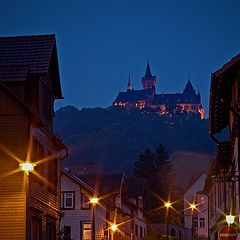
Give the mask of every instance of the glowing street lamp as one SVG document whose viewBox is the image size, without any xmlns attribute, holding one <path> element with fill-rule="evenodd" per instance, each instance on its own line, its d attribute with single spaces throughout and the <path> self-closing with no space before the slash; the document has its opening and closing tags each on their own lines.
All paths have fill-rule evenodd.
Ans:
<svg viewBox="0 0 240 240">
<path fill-rule="evenodd" d="M 114 233 L 117 229 L 117 225 L 116 224 L 113 224 L 111 225 L 111 229 Z"/>
<path fill-rule="evenodd" d="M 226 215 L 226 221 L 228 224 L 229 225 L 234 223 L 235 216 L 234 216 L 230 214 L 231 215 Z"/>
<path fill-rule="evenodd" d="M 94 205 L 98 203 L 99 199 L 97 197 L 93 197 L 91 198 L 90 199 L 90 203 Z"/>
<path fill-rule="evenodd" d="M 29 172 L 33 171 L 35 166 L 36 166 L 36 164 L 28 161 L 25 162 L 20 164 L 19 165 L 20 169 L 25 172 L 25 173 L 28 177 L 29 173 Z"/>
<path fill-rule="evenodd" d="M 98 204 L 99 200 L 100 199 L 95 196 L 89 199 L 91 204 L 92 204 L 92 230 L 93 240 L 95 240 L 96 235 L 95 230 L 95 216 L 96 204 Z"/>
<path fill-rule="evenodd" d="M 192 211 L 193 211 L 197 209 L 197 205 L 195 203 L 191 203 L 189 204 Z"/>
<path fill-rule="evenodd" d="M 167 208 L 171 207 L 171 203 L 170 202 L 166 202 L 165 201 L 164 206 Z"/>
<path fill-rule="evenodd" d="M 167 228 L 167 239 L 169 239 L 169 218 L 168 220 L 169 216 L 168 218 L 169 212 L 169 210 L 172 204 L 172 203 L 168 201 L 169 202 L 165 202 L 164 205 L 166 208 L 167 213 L 166 214 Z"/>
</svg>

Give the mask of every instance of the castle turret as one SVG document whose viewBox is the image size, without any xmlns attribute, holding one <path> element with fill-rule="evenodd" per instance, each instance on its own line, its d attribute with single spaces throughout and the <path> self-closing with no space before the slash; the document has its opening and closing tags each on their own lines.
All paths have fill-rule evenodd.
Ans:
<svg viewBox="0 0 240 240">
<path fill-rule="evenodd" d="M 151 73 L 150 65 L 148 61 L 148 63 L 146 69 L 146 71 L 144 77 L 142 77 L 142 83 L 143 89 L 156 88 L 156 76 L 153 76 Z"/>
<path fill-rule="evenodd" d="M 132 91 L 133 89 L 131 84 L 130 75 L 129 75 L 127 89 L 127 91 Z"/>
<path fill-rule="evenodd" d="M 195 91 L 190 80 L 189 79 L 183 91 L 183 94 L 188 95 L 196 95 Z"/>
</svg>

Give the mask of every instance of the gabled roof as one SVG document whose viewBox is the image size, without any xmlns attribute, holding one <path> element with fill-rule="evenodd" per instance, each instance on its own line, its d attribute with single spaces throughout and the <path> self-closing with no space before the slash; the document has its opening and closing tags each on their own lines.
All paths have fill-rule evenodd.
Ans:
<svg viewBox="0 0 240 240">
<path fill-rule="evenodd" d="M 58 65 L 57 52 L 56 44 L 55 35 L 51 34 L 52 35 L 42 35 L 24 36 L 4 37 L 0 37 L 0 65 L 23 65 L 28 66 L 30 73 L 42 73 L 47 74 L 49 70 L 51 63 L 53 63 L 53 67 L 54 83 L 53 87 L 54 91 L 54 98 L 62 98 Z"/>
<path fill-rule="evenodd" d="M 199 104 L 200 102 L 200 95 L 197 95 L 195 94 L 190 97 L 185 95 L 185 94 L 180 93 L 176 93 L 174 94 L 156 94 L 153 99 L 152 104 L 152 105 L 169 104 L 189 103 L 195 103 Z"/>
<path fill-rule="evenodd" d="M 50 61 L 54 45 L 55 45 L 55 35 L 36 35 L 34 36 L 27 36 L 5 37 L 0 37 L 0 64 L 22 64 L 29 65 L 31 72 L 38 73 L 47 73 L 49 68 Z"/>
<path fill-rule="evenodd" d="M 103 195 L 119 194 L 121 191 L 122 184 L 124 177 L 123 173 L 110 173 L 112 174 L 96 175 L 76 175 L 78 178 L 85 182 L 90 186 L 97 191 L 102 195 Z"/>
<path fill-rule="evenodd" d="M 229 117 L 231 97 L 232 93 L 231 92 L 231 88 L 232 82 L 235 77 L 235 70 L 240 69 L 240 54 L 239 54 L 233 58 L 221 68 L 212 74 L 211 79 L 210 95 L 209 120 L 210 118 L 209 125 L 209 131 L 213 134 L 220 132 L 229 124 Z"/>
<path fill-rule="evenodd" d="M 145 179 L 141 178 L 131 177 L 132 178 L 128 178 L 125 183 L 126 193 L 127 191 L 127 196 L 132 198 L 136 198 L 140 196 L 144 196 Z"/>
<path fill-rule="evenodd" d="M 194 89 L 190 80 L 189 79 L 183 91 L 183 94 L 190 94 L 188 95 L 196 94 Z"/>
<path fill-rule="evenodd" d="M 143 101 L 147 100 L 147 96 L 149 91 L 149 89 L 146 89 L 142 90 L 133 90 L 125 92 L 120 92 L 116 98 L 114 102 L 132 102 Z"/>
<path fill-rule="evenodd" d="M 29 73 L 29 69 L 28 65 L 0 65 L 0 81 L 26 81 L 28 73 Z"/>
</svg>

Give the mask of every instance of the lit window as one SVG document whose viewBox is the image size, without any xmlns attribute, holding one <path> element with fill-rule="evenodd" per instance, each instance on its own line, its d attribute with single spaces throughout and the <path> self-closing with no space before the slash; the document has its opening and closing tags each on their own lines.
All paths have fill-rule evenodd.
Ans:
<svg viewBox="0 0 240 240">
<path fill-rule="evenodd" d="M 91 240 L 91 239 L 92 235 L 91 237 L 92 229 L 92 224 L 90 223 L 82 223 L 82 240 Z"/>
<path fill-rule="evenodd" d="M 61 195 L 61 205 L 62 209 L 74 209 L 74 208 L 75 192 L 62 192 Z"/>
<path fill-rule="evenodd" d="M 200 228 L 205 228 L 205 219 L 204 218 L 200 218 L 199 225 L 200 223 Z"/>
</svg>

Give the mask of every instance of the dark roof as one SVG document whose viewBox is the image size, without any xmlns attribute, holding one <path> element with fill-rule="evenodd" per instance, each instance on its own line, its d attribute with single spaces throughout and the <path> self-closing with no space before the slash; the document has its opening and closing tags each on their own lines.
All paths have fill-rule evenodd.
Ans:
<svg viewBox="0 0 240 240">
<path fill-rule="evenodd" d="M 177 93 L 173 94 L 156 94 L 153 99 L 152 104 L 152 105 L 167 104 L 171 104 L 188 103 L 200 103 L 200 95 L 197 95 L 195 94 L 190 97 L 185 95 L 186 94 L 180 93 Z"/>
<path fill-rule="evenodd" d="M 226 141 L 218 144 L 217 148 L 217 152 L 216 157 L 212 163 L 212 164 L 209 170 L 206 182 L 204 187 L 204 191 L 209 192 L 213 184 L 212 178 L 215 174 L 215 176 L 219 174 L 221 170 L 223 170 L 227 171 L 231 165 L 232 162 L 233 148 L 231 145 L 230 141 Z"/>
<path fill-rule="evenodd" d="M 0 64 L 22 64 L 29 65 L 31 72 L 38 73 L 47 73 L 49 68 L 50 61 L 54 45 L 55 45 L 55 35 L 36 35 L 34 36 L 28 36 L 6 37 L 0 37 Z"/>
<path fill-rule="evenodd" d="M 149 62 L 148 63 L 146 69 L 146 71 L 144 77 L 143 76 L 142 80 L 146 80 L 157 79 L 155 78 L 157 77 L 152 75 Z"/>
<path fill-rule="evenodd" d="M 28 65 L 0 65 L 0 81 L 24 81 L 27 79 L 28 71 L 29 68 Z"/>
<path fill-rule="evenodd" d="M 235 69 L 240 69 L 240 54 L 233 58 L 226 64 L 221 68 L 214 73 L 213 73 L 211 78 L 210 97 L 209 117 L 210 121 L 209 128 L 210 132 L 214 134 L 222 131 L 229 123 L 229 117 L 231 97 L 232 93 L 231 92 L 231 88 L 232 82 L 235 77 Z"/>
<path fill-rule="evenodd" d="M 126 180 L 125 185 L 127 196 L 131 197 L 132 198 L 137 198 L 139 196 L 143 196 L 144 194 L 145 180 L 141 178 L 131 177 Z"/>
<path fill-rule="evenodd" d="M 120 193 L 121 188 L 123 179 L 123 173 L 111 173 L 113 174 L 95 175 L 77 175 L 78 178 L 85 182 L 90 186 L 97 191 L 102 195 L 106 195 Z"/>
<path fill-rule="evenodd" d="M 61 90 L 59 73 L 56 44 L 55 35 L 51 34 L 52 35 L 40 35 L 26 36 L 4 37 L 0 37 L 0 65 L 9 65 L 11 68 L 11 65 L 23 65 L 28 66 L 29 73 L 42 73 L 47 74 L 52 60 L 53 62 L 53 78 L 54 82 L 53 86 L 54 96 L 56 98 L 62 98 L 62 94 Z M 20 75 L 20 79 L 22 76 L 22 72 L 18 69 Z"/>
<path fill-rule="evenodd" d="M 134 102 L 147 100 L 147 96 L 149 92 L 149 89 L 145 89 L 143 90 L 133 90 L 125 92 L 120 92 L 116 98 L 114 102 Z"/>
<path fill-rule="evenodd" d="M 192 95 L 196 94 L 194 89 L 190 80 L 189 79 L 183 91 L 183 94 L 187 94 Z"/>
<path fill-rule="evenodd" d="M 218 77 L 229 70 L 231 70 L 232 66 L 233 68 L 235 64 L 238 63 L 239 63 L 240 59 L 240 54 L 237 54 L 237 55 L 233 57 L 230 61 L 223 65 L 222 68 L 219 69 L 213 74 Z"/>
</svg>

